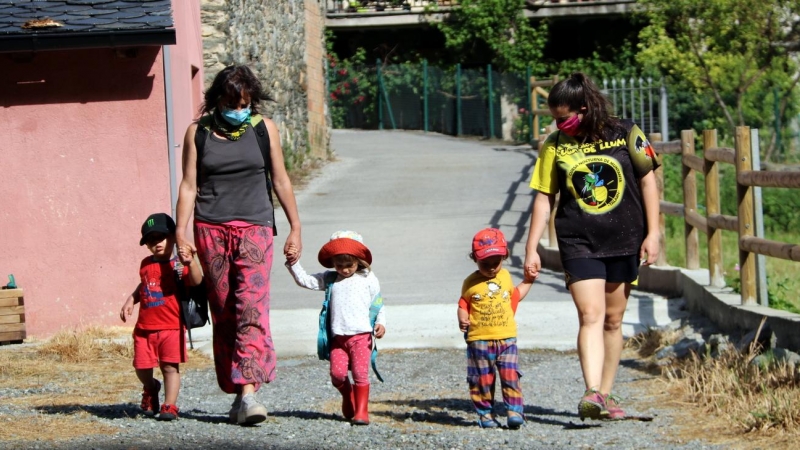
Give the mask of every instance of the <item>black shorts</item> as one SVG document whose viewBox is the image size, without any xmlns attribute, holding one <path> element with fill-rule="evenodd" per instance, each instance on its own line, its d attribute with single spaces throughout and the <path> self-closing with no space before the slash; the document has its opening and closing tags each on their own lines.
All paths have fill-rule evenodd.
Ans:
<svg viewBox="0 0 800 450">
<path fill-rule="evenodd" d="M 562 262 L 565 274 L 565 283 L 567 287 L 576 282 L 591 279 L 603 279 L 611 283 L 633 283 L 638 279 L 639 269 L 639 259 L 637 255 L 601 258 L 586 258 L 572 259 Z"/>
</svg>

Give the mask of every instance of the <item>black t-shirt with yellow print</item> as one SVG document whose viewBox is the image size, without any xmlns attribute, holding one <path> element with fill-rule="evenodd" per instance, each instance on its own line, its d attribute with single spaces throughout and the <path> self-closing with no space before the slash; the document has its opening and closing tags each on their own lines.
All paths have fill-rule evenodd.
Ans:
<svg viewBox="0 0 800 450">
<path fill-rule="evenodd" d="M 553 132 L 545 141 L 541 147 L 530 184 L 531 188 L 546 194 L 561 193 L 555 220 L 558 243 L 562 260 L 634 255 L 638 253 L 645 234 L 646 226 L 641 193 L 638 180 L 659 166 L 653 148 L 640 128 L 629 121 L 623 121 L 620 127 L 606 129 L 604 139 L 594 142 L 581 142 L 559 131 Z"/>
</svg>

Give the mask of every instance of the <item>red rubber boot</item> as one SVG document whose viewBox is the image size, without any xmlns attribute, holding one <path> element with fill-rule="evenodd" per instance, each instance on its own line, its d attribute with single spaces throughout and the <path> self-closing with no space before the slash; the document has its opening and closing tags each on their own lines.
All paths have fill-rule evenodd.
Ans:
<svg viewBox="0 0 800 450">
<path fill-rule="evenodd" d="M 371 422 L 369 420 L 368 405 L 370 385 L 353 385 L 355 413 L 352 423 L 356 425 L 367 425 Z"/>
<path fill-rule="evenodd" d="M 354 397 L 354 393 L 351 385 L 349 380 L 345 380 L 345 382 L 340 385 L 334 385 L 335 388 L 341 393 L 342 397 L 342 413 L 345 419 L 349 420 L 353 418 L 355 414 L 354 405 L 355 402 Z"/>
</svg>

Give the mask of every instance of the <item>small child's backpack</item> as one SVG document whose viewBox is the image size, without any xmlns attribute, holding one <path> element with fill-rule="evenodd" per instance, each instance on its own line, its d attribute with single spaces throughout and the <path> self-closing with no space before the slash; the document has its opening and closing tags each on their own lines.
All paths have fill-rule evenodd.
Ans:
<svg viewBox="0 0 800 450">
<path fill-rule="evenodd" d="M 319 360 L 330 360 L 330 352 L 332 333 L 330 326 L 329 307 L 333 283 L 336 281 L 338 274 L 334 271 L 326 271 L 323 278 L 325 285 L 325 296 L 319 318 L 319 327 L 317 343 L 317 352 Z M 370 322 L 373 329 L 379 312 L 383 306 L 383 298 L 379 293 L 370 305 Z M 377 345 L 373 336 L 372 342 L 371 365 L 374 373 L 379 381 L 384 381 L 377 368 Z"/>
<path fill-rule="evenodd" d="M 205 282 L 201 282 L 199 285 L 187 287 L 184 282 L 181 275 L 183 268 L 182 264 L 177 264 L 175 272 L 178 291 L 178 297 L 180 308 L 181 319 L 188 332 L 190 344 L 190 349 L 194 348 L 190 329 L 203 327 L 210 322 L 209 315 L 209 307 Z"/>
<path fill-rule="evenodd" d="M 265 163 L 265 172 L 267 192 L 270 204 L 273 204 L 272 190 L 272 183 L 270 177 L 271 168 L 270 145 L 269 137 L 265 122 L 260 114 L 250 115 L 249 121 L 256 134 L 256 138 Z M 196 173 L 197 185 L 200 186 L 201 170 L 201 161 L 207 136 L 211 133 L 211 124 L 213 119 L 209 114 L 199 119 L 195 135 L 196 159 Z M 273 207 L 273 236 L 277 236 L 277 231 L 275 219 L 275 212 Z"/>
</svg>

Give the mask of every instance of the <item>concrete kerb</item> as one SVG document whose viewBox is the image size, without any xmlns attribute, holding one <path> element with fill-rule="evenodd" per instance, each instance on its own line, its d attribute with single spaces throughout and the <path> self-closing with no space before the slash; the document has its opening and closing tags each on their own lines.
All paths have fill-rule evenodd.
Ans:
<svg viewBox="0 0 800 450">
<path fill-rule="evenodd" d="M 705 316 L 723 331 L 730 333 L 746 332 L 757 329 L 764 317 L 775 337 L 776 346 L 798 352 L 800 348 L 800 315 L 757 305 L 741 305 L 741 297 L 730 288 L 717 288 L 709 286 L 709 272 L 705 269 L 691 270 L 670 266 L 666 267 L 648 266 L 640 270 L 638 290 L 659 294 L 669 298 L 683 297 L 691 311 Z M 557 248 L 548 247 L 540 245 L 539 250 L 543 266 L 551 270 L 563 271 Z"/>
</svg>

